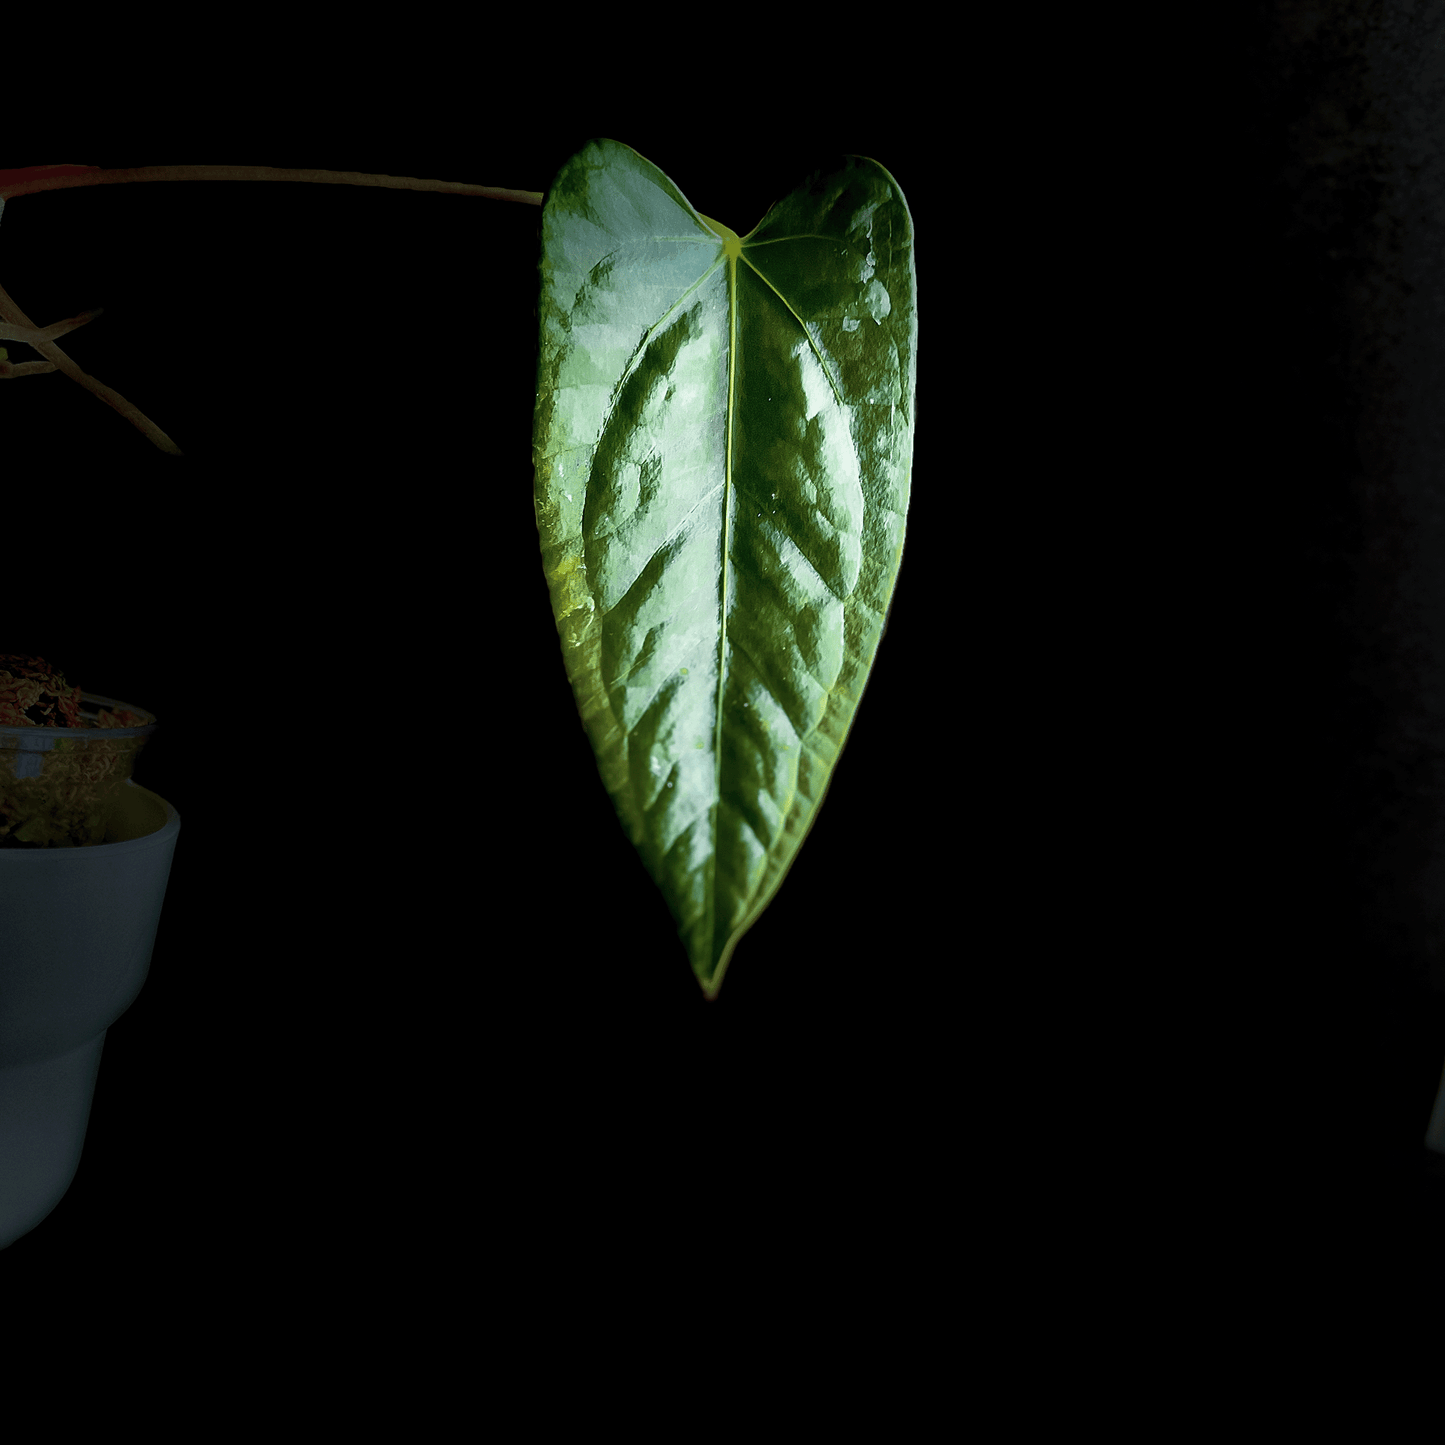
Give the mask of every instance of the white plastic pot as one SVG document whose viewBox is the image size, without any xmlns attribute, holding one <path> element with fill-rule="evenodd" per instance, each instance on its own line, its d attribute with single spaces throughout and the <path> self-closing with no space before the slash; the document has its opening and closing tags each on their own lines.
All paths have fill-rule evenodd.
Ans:
<svg viewBox="0 0 1445 1445">
<path fill-rule="evenodd" d="M 157 795 L 128 779 L 118 790 L 108 818 L 104 842 L 93 846 L 0 850 L 0 1249 L 42 1222 L 64 1196 L 79 1166 L 106 1031 L 138 995 L 147 975 L 180 824 L 177 810 Z"/>
</svg>

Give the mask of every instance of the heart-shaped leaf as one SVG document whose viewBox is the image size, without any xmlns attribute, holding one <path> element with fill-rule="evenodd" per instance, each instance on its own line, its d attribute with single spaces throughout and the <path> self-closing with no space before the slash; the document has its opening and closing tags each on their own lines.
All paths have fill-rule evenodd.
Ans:
<svg viewBox="0 0 1445 1445">
<path fill-rule="evenodd" d="M 876 161 L 850 155 L 811 176 L 744 237 L 697 212 L 669 178 L 625 144 L 593 141 L 562 167 L 545 199 L 542 229 L 539 368 L 534 430 L 535 506 L 543 559 L 569 678 L 606 787 L 625 830 L 668 903 L 704 994 L 715 998 L 736 944 L 774 896 L 815 818 L 872 665 L 900 563 L 910 489 L 917 335 L 912 221 L 899 185 Z"/>
</svg>

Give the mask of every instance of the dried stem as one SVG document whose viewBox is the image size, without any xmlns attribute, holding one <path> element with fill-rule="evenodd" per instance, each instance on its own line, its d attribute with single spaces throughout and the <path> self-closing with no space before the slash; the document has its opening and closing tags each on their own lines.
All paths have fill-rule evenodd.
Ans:
<svg viewBox="0 0 1445 1445">
<path fill-rule="evenodd" d="M 434 191 L 542 205 L 544 193 L 430 180 L 361 173 L 257 166 L 176 166 L 121 169 L 54 165 L 0 172 L 0 216 L 7 199 L 43 191 L 85 186 L 167 180 L 292 181 Z M 174 442 L 154 423 L 120 395 L 83 371 L 55 343 L 55 339 L 100 314 L 99 309 L 43 328 L 33 323 L 5 291 L 0 287 L 0 339 L 19 340 L 39 351 L 44 361 L 12 364 L 0 353 L 0 380 L 60 371 L 108 403 L 147 436 L 158 448 L 173 455 L 183 455 Z"/>
</svg>

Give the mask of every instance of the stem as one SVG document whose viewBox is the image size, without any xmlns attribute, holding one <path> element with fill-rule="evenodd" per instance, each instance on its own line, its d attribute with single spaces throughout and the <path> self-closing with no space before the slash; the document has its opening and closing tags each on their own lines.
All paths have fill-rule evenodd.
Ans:
<svg viewBox="0 0 1445 1445">
<path fill-rule="evenodd" d="M 52 328 L 39 329 L 0 286 L 0 319 L 28 329 L 35 334 L 19 338 L 45 357 L 45 363 L 25 363 L 6 370 L 4 378 L 59 370 L 104 401 L 139 429 L 161 450 L 173 455 L 184 455 L 168 435 L 125 398 L 84 371 L 51 340 L 44 339 L 44 332 L 59 329 L 72 330 L 72 323 L 58 323 Z M 0 327 L 0 335 L 10 336 L 12 327 Z M 89 319 L 89 315 L 75 320 L 75 326 Z"/>
<path fill-rule="evenodd" d="M 0 172 L 0 215 L 8 198 L 73 187 L 152 181 L 216 180 L 289 181 L 385 187 L 479 196 L 536 205 L 543 205 L 544 193 L 459 183 L 362 173 L 255 166 L 169 166 L 106 170 L 98 167 L 50 166 Z M 178 456 L 183 454 L 173 441 L 154 423 L 118 393 L 84 372 L 49 337 L 77 327 L 97 312 L 46 328 L 37 327 L 0 287 L 0 320 L 11 324 L 0 328 L 0 337 L 23 340 L 46 359 L 41 363 L 10 364 L 0 355 L 0 380 L 59 370 L 109 404 L 147 436 L 160 450 Z M 17 336 L 18 327 L 37 334 Z"/>
<path fill-rule="evenodd" d="M 151 181 L 217 180 L 286 181 L 358 185 L 473 195 L 537 205 L 543 204 L 544 193 L 469 184 L 362 173 L 309 169 L 293 169 L 258 166 L 169 166 L 111 169 L 52 166 L 0 172 L 0 200 L 46 191 L 73 187 Z"/>
</svg>

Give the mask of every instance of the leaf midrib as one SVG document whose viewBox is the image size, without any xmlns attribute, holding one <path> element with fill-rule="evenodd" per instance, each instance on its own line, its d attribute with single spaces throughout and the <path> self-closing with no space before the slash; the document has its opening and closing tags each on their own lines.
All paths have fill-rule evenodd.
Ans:
<svg viewBox="0 0 1445 1445">
<path fill-rule="evenodd" d="M 742 237 L 738 256 L 726 250 L 729 317 L 728 330 L 728 386 L 725 425 L 726 438 L 723 493 L 724 521 L 722 544 L 719 646 L 714 743 L 714 795 L 709 855 L 710 876 L 708 888 L 706 933 L 710 948 L 715 948 L 718 887 L 718 839 L 723 798 L 721 778 L 723 757 L 722 736 L 727 666 L 727 626 L 729 610 L 728 590 L 730 581 L 730 536 L 733 511 L 733 440 L 735 427 L 736 359 L 738 349 L 737 266 L 743 247 L 804 239 L 834 240 L 830 237 L 796 235 L 756 243 Z M 788 299 L 749 259 L 749 269 L 772 291 L 793 318 L 809 344 L 840 408 L 845 404 L 832 373 L 811 332 Z"/>
<path fill-rule="evenodd" d="M 714 734 L 714 799 L 712 809 L 706 932 L 711 945 L 716 943 L 718 840 L 722 802 L 722 738 L 727 667 L 728 591 L 731 579 L 730 547 L 733 506 L 733 442 L 735 429 L 736 359 L 738 349 L 737 266 L 739 257 L 725 247 L 723 259 L 727 266 L 728 304 L 728 385 L 725 424 L 725 451 L 723 493 L 724 519 L 722 543 L 718 674 Z M 744 257 L 750 269 L 786 308 L 807 340 L 840 408 L 845 404 L 832 373 L 813 336 L 791 303 L 753 262 Z M 619 394 L 629 375 L 640 365 L 657 330 L 706 280 L 716 267 L 710 267 L 649 329 L 626 368 L 613 397 Z M 739 256 L 743 248 L 805 239 L 836 240 L 828 236 L 802 234 L 757 241 L 740 237 Z M 668 239 L 689 240 L 694 238 L 679 237 Z"/>
<path fill-rule="evenodd" d="M 718 678 L 716 701 L 714 748 L 715 768 L 711 834 L 709 854 L 711 873 L 708 889 L 706 937 L 710 951 L 715 949 L 718 887 L 718 838 L 722 805 L 721 775 L 723 754 L 722 745 L 723 713 L 727 671 L 728 590 L 730 581 L 730 535 L 733 506 L 733 474 L 732 455 L 735 424 L 735 373 L 737 348 L 737 256 L 727 254 L 728 316 L 728 386 L 725 429 L 724 523 L 722 542 Z"/>
</svg>

